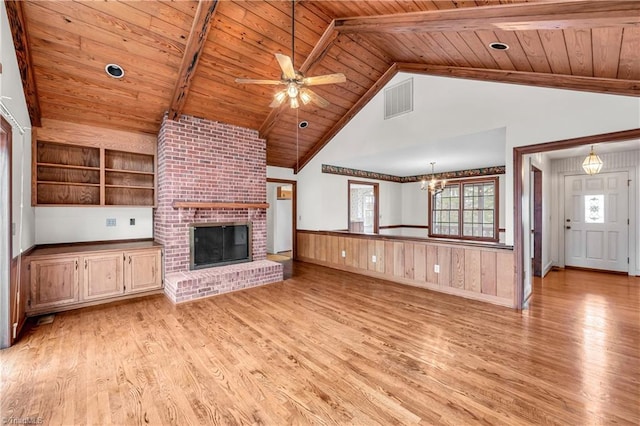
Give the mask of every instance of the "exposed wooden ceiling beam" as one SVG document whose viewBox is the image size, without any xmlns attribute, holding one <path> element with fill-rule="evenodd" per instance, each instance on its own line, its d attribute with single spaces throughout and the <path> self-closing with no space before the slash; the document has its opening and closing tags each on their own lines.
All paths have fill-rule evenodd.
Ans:
<svg viewBox="0 0 640 426">
<path fill-rule="evenodd" d="M 178 76 L 173 92 L 169 109 L 169 118 L 175 120 L 180 117 L 185 104 L 192 80 L 195 74 L 196 69 L 209 32 L 218 3 L 218 0 L 200 0 L 196 11 L 190 33 L 187 41 Z"/>
<path fill-rule="evenodd" d="M 307 57 L 299 70 L 304 74 L 310 72 L 315 66 L 319 64 L 326 55 L 333 44 L 338 35 L 334 28 L 334 21 L 332 21 L 318 41 L 311 52 Z M 259 130 L 260 137 L 265 138 L 268 136 L 276 123 L 282 111 L 282 107 L 272 109 L 267 117 L 260 127 Z M 287 107 L 286 103 L 283 107 Z"/>
<path fill-rule="evenodd" d="M 36 127 L 41 127 L 41 110 L 34 76 L 30 49 L 28 42 L 22 1 L 14 0 L 9 0 L 5 2 L 7 14 L 10 25 L 22 82 L 23 90 L 25 95 L 31 126 Z"/>
<path fill-rule="evenodd" d="M 312 148 L 299 160 L 299 164 L 294 169 L 295 173 L 299 172 L 350 120 L 357 115 L 360 111 L 398 72 L 398 67 L 394 63 L 374 84 L 354 105 L 322 138 L 316 142 Z"/>
<path fill-rule="evenodd" d="M 590 1 L 586 0 L 568 1 L 564 0 L 540 3 L 527 3 L 468 8 L 463 8 L 363 17 L 355 17 L 336 19 L 335 26 L 340 33 L 367 32 L 396 32 L 457 31 L 500 30 L 525 30 L 558 29 L 609 26 L 640 26 L 640 1 L 616 0 Z"/>
<path fill-rule="evenodd" d="M 626 80 L 607 78 L 551 74 L 546 73 L 513 71 L 445 66 L 436 65 L 397 63 L 397 71 L 441 76 L 517 84 L 583 91 L 631 96 L 640 96 L 640 80 Z"/>
</svg>

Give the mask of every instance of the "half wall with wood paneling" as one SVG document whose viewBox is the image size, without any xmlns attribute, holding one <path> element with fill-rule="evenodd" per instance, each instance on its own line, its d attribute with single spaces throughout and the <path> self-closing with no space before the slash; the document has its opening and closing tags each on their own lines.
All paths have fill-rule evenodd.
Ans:
<svg viewBox="0 0 640 426">
<path fill-rule="evenodd" d="M 297 230 L 298 260 L 420 287 L 504 306 L 515 307 L 515 279 L 514 254 L 511 247 L 499 245 L 469 244 L 442 242 L 427 240 L 398 238 L 376 235 L 360 235 L 336 232 Z"/>
</svg>

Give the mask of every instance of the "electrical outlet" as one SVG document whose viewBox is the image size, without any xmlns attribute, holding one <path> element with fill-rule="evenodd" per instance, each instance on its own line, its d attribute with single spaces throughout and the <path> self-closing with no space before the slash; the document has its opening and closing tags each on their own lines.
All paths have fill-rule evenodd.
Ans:
<svg viewBox="0 0 640 426">
<path fill-rule="evenodd" d="M 136 222 L 135 218 L 130 218 L 130 226 L 134 226 L 135 224 L 135 220 Z"/>
<path fill-rule="evenodd" d="M 341 257 L 345 258 L 346 256 L 346 252 L 347 251 L 343 250 L 341 252 Z"/>
<path fill-rule="evenodd" d="M 115 227 L 116 225 L 116 219 L 114 218 L 107 218 L 106 221 L 106 226 L 109 227 Z"/>
<path fill-rule="evenodd" d="M 374 255 L 372 255 L 372 263 L 376 263 L 377 261 L 377 257 Z"/>
<path fill-rule="evenodd" d="M 435 273 L 439 273 L 440 272 L 440 268 L 438 264 L 434 265 L 434 271 Z"/>
</svg>

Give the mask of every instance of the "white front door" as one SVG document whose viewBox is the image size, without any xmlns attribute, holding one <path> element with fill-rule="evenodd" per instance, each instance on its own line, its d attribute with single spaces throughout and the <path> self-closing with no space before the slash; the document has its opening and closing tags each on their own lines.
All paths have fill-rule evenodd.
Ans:
<svg viewBox="0 0 640 426">
<path fill-rule="evenodd" d="M 628 172 L 613 172 L 594 175 L 565 176 L 565 265 L 595 269 L 628 272 L 628 243 L 629 233 L 628 215 Z"/>
</svg>

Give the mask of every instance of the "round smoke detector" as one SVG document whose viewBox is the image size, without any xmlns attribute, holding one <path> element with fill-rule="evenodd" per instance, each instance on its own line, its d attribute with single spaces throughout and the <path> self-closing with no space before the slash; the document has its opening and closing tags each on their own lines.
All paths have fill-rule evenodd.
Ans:
<svg viewBox="0 0 640 426">
<path fill-rule="evenodd" d="M 113 64 L 107 64 L 105 67 L 105 71 L 110 77 L 118 79 L 123 78 L 125 73 L 123 68 L 119 65 L 115 64 L 111 63 Z"/>
<path fill-rule="evenodd" d="M 494 50 L 498 50 L 500 51 L 509 49 L 509 47 L 507 44 L 500 42 L 493 42 L 489 44 L 489 47 Z"/>
<path fill-rule="evenodd" d="M 298 126 L 299 126 L 299 128 L 303 129 L 307 127 L 308 127 L 309 123 L 306 121 L 301 121 Z"/>
</svg>

